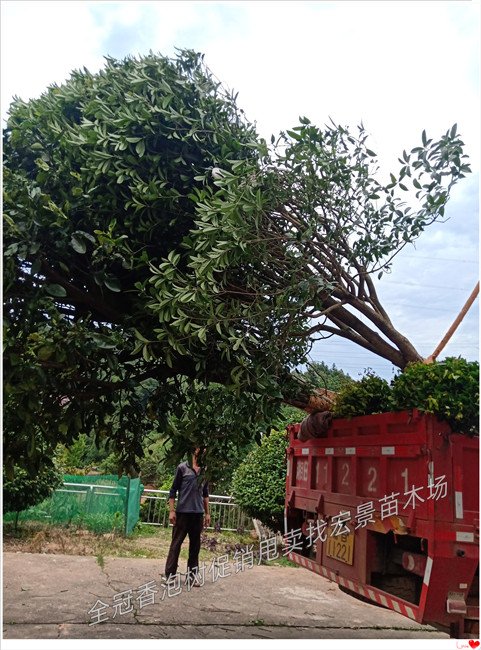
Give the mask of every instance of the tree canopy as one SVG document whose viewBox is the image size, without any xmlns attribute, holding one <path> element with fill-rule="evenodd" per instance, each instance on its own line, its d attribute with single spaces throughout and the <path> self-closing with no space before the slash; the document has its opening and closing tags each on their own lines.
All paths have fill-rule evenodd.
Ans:
<svg viewBox="0 0 481 650">
<path fill-rule="evenodd" d="M 232 426 L 222 425 L 223 436 L 241 444 L 264 427 L 281 400 L 302 406 L 309 391 L 291 371 L 304 361 L 314 339 L 340 335 L 402 367 L 421 356 L 395 328 L 377 296 L 372 276 L 387 269 L 396 253 L 437 219 L 442 219 L 452 186 L 470 170 L 455 125 L 436 142 L 423 132 L 421 145 L 401 155 L 399 172 L 385 185 L 376 180 L 376 155 L 367 146 L 367 135 L 362 124 L 355 134 L 335 123 L 319 128 L 302 116 L 299 125 L 265 142 L 236 103 L 236 95 L 222 86 L 195 51 L 183 50 L 173 59 L 155 54 L 118 61 L 108 57 L 105 68 L 97 74 L 78 69 L 62 86 L 52 85 L 39 99 L 13 102 L 4 135 L 5 459 L 8 468 L 17 462 L 33 471 L 48 458 L 58 442 L 68 442 L 84 430 L 112 439 L 127 468 L 142 454 L 142 434 L 155 425 L 164 429 L 175 415 L 180 426 L 169 431 L 182 448 L 201 438 L 222 454 L 214 429 L 200 416 L 206 386 L 214 389 L 213 403 L 232 414 Z M 401 200 L 412 196 L 414 208 Z"/>
</svg>

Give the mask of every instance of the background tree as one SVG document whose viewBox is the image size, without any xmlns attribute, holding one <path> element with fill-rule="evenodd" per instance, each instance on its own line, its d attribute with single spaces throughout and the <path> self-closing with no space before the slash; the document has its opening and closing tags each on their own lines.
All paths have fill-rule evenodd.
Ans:
<svg viewBox="0 0 481 650">
<path fill-rule="evenodd" d="M 384 186 L 375 179 L 375 154 L 368 149 L 362 125 L 356 138 L 345 127 L 329 125 L 320 130 L 303 117 L 300 125 L 266 145 L 236 104 L 236 96 L 223 88 L 193 51 L 181 51 L 175 59 L 152 55 L 120 62 L 109 58 L 102 72 L 76 71 L 63 86 L 52 86 L 37 100 L 13 102 L 4 136 L 4 172 L 5 464 L 10 475 L 16 461 L 33 473 L 49 459 L 58 442 L 69 443 L 81 432 L 94 430 L 99 439 L 111 438 L 123 466 L 132 473 L 137 469 L 146 430 L 163 432 L 170 420 L 174 453 L 185 454 L 200 437 L 209 445 L 212 471 L 226 444 L 214 433 L 217 429 L 241 448 L 247 441 L 241 430 L 264 431 L 282 400 L 305 406 L 311 387 L 290 372 L 304 361 L 315 336 L 341 335 L 401 366 L 420 357 L 411 344 L 395 329 L 377 297 L 371 275 L 388 267 L 396 253 L 442 215 L 452 185 L 468 171 L 455 126 L 436 142 L 423 135 L 423 145 L 403 154 L 400 173 Z M 228 407 L 233 418 L 229 431 L 218 409 L 210 415 L 221 420 L 207 429 L 202 418 L 204 387 L 212 384 L 226 387 L 220 402 L 238 400 L 239 408 Z M 419 202 L 415 210 L 405 206 L 397 194 L 408 191 L 410 182 Z"/>
<path fill-rule="evenodd" d="M 330 368 L 325 362 L 314 362 L 308 363 L 307 370 L 303 373 L 303 378 L 311 384 L 322 389 L 326 389 L 337 392 L 346 385 L 350 385 L 354 382 L 353 378 L 340 369 L 338 369 L 334 363 Z"/>
<path fill-rule="evenodd" d="M 85 434 L 80 434 L 77 439 L 73 441 L 69 447 L 59 444 L 55 453 L 58 466 L 65 473 L 71 474 L 83 469 L 89 470 L 93 460 L 101 461 L 109 454 L 96 446 L 93 438 L 91 439 Z"/>
<path fill-rule="evenodd" d="M 15 475 L 12 480 L 4 479 L 3 486 L 3 513 L 15 513 L 14 529 L 17 530 L 19 514 L 24 510 L 40 503 L 49 497 L 55 488 L 61 485 L 62 481 L 62 476 L 56 468 L 52 467 L 45 467 L 32 479 L 23 467 L 16 467 Z"/>
</svg>

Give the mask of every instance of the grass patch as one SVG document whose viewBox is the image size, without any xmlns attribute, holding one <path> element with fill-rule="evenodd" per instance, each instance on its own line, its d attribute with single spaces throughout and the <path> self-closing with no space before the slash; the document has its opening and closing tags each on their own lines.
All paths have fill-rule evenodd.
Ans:
<svg viewBox="0 0 481 650">
<path fill-rule="evenodd" d="M 272 560 L 266 563 L 268 565 L 280 566 L 285 567 L 299 568 L 299 565 L 293 562 L 286 557 L 280 556 L 280 557 L 274 560 Z"/>
<path fill-rule="evenodd" d="M 143 558 L 166 560 L 172 537 L 172 529 L 138 523 L 128 538 L 121 531 L 105 533 L 91 531 L 74 524 L 66 525 L 57 525 L 34 521 L 22 522 L 20 528 L 15 532 L 11 523 L 4 523 L 3 552 L 43 553 L 94 556 L 99 564 L 109 557 Z M 248 533 L 239 534 L 231 531 L 222 531 L 218 532 L 209 530 L 202 533 L 202 542 L 199 559 L 207 565 L 214 559 L 227 554 L 232 564 L 235 551 L 251 546 L 254 553 L 254 565 L 258 563 L 259 542 Z M 298 568 L 297 565 L 281 555 L 278 559 L 263 564 Z M 188 558 L 188 536 L 181 549 L 180 558 L 183 564 Z"/>
<path fill-rule="evenodd" d="M 171 535 L 170 529 L 160 526 L 156 526 L 138 522 L 134 528 L 130 536 L 131 539 L 148 538 L 155 537 L 159 535 L 159 531 L 169 531 L 169 535 Z"/>
<path fill-rule="evenodd" d="M 16 552 L 85 555 L 99 557 L 133 557 L 157 559 L 166 559 L 172 537 L 172 528 L 167 528 L 142 524 L 136 526 L 132 535 L 125 537 L 122 532 L 97 533 L 72 524 L 62 526 L 45 523 L 28 521 L 23 523 L 15 533 L 10 523 L 4 525 L 3 548 L 4 552 Z M 208 547 L 204 545 L 201 549 L 200 556 L 201 561 L 209 562 L 214 558 L 229 552 L 237 545 L 245 546 L 246 542 L 253 543 L 256 548 L 256 542 L 249 536 L 232 533 L 203 532 L 203 538 Z M 180 556 L 183 561 L 188 559 L 188 536 L 183 545 Z"/>
</svg>

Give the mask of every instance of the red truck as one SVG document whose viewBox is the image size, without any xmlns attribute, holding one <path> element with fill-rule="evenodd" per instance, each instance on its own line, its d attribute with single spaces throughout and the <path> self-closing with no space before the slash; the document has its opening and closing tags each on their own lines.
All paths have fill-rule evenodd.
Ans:
<svg viewBox="0 0 481 650">
<path fill-rule="evenodd" d="M 413 410 L 334 420 L 321 437 L 299 440 L 300 424 L 289 425 L 288 432 L 285 520 L 286 542 L 291 560 L 340 585 L 342 589 L 360 598 L 391 609 L 420 623 L 432 624 L 458 638 L 479 634 L 479 438 L 453 433 L 448 424 L 432 416 Z"/>
</svg>

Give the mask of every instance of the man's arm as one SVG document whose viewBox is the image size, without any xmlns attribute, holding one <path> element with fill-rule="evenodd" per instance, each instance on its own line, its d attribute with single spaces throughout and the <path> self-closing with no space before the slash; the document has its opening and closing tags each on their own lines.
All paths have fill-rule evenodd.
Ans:
<svg viewBox="0 0 481 650">
<path fill-rule="evenodd" d="M 174 480 L 172 486 L 169 492 L 169 521 L 172 525 L 176 524 L 175 499 L 177 493 L 180 489 L 181 484 L 182 480 L 182 475 L 179 467 L 178 466 Z"/>
<path fill-rule="evenodd" d="M 211 525 L 210 524 L 211 518 L 210 519 L 209 506 L 209 498 L 208 496 L 203 498 L 204 510 L 204 527 L 206 528 Z"/>
<path fill-rule="evenodd" d="M 203 487 L 203 493 L 204 515 L 204 527 L 206 527 L 210 526 L 210 522 L 211 520 L 209 510 L 209 498 L 208 483 L 206 482 Z"/>
<path fill-rule="evenodd" d="M 169 522 L 173 525 L 177 524 L 176 523 L 175 501 L 175 498 L 169 498 Z"/>
</svg>

